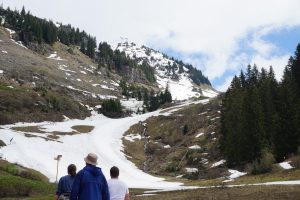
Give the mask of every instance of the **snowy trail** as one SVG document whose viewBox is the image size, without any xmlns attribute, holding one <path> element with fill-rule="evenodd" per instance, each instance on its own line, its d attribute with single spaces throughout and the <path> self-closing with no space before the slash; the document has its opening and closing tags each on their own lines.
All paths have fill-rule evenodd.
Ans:
<svg viewBox="0 0 300 200">
<path fill-rule="evenodd" d="M 90 152 L 96 153 L 99 157 L 99 165 L 108 179 L 109 175 L 109 169 L 114 165 L 120 167 L 120 178 L 123 180 L 132 188 L 165 189 L 182 189 L 181 183 L 167 182 L 162 178 L 158 178 L 145 173 L 137 168 L 134 164 L 127 160 L 123 153 L 122 138 L 124 133 L 132 125 L 145 120 L 150 117 L 162 114 L 158 111 L 141 115 L 119 119 L 111 119 L 102 115 L 96 114 L 83 120 L 68 120 L 63 122 L 19 123 L 11 125 L 2 126 L 0 130 L 0 139 L 9 145 L 0 149 L 0 156 L 12 163 L 17 163 L 26 167 L 32 168 L 37 170 L 49 177 L 50 181 L 55 181 L 56 169 L 56 162 L 53 158 L 58 155 L 63 155 L 59 165 L 59 177 L 65 175 L 67 166 L 71 163 L 75 163 L 79 170 L 85 165 L 83 158 Z M 60 131 L 68 132 L 73 130 L 70 128 L 75 125 L 86 125 L 95 126 L 94 130 L 90 133 L 70 136 L 63 136 L 58 140 L 62 142 L 51 141 L 47 141 L 41 138 L 35 137 L 27 137 L 21 132 L 17 132 L 10 129 L 11 127 L 24 126 L 40 126 L 45 132 Z M 186 103 L 182 105 L 174 107 L 163 113 L 163 115 L 167 115 L 190 103 Z M 207 99 L 196 103 L 207 103 Z M 14 138 L 11 144 L 10 143 L 11 138 Z"/>
</svg>

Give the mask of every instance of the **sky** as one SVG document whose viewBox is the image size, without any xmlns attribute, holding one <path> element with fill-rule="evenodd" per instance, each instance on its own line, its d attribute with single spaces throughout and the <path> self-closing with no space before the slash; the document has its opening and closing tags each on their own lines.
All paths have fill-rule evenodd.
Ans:
<svg viewBox="0 0 300 200">
<path fill-rule="evenodd" d="M 35 15 L 65 24 L 69 23 L 97 37 L 97 42 L 106 41 L 113 44 L 121 41 L 121 37 L 128 38 L 128 41 L 151 47 L 185 62 L 192 64 L 203 72 L 209 78 L 214 88 L 220 91 L 226 91 L 234 75 L 239 74 L 241 69 L 245 69 L 248 64 L 255 64 L 259 67 L 269 68 L 271 64 L 276 73 L 276 77 L 279 81 L 289 58 L 293 55 L 297 45 L 300 41 L 300 0 L 294 0 L 163 0 L 54 0 L 2 0 L 3 6 L 7 7 L 21 9 L 23 5 Z"/>
</svg>

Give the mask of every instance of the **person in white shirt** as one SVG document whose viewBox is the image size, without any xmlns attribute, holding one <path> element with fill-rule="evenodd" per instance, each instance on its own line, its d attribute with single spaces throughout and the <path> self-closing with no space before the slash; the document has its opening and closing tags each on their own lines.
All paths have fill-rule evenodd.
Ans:
<svg viewBox="0 0 300 200">
<path fill-rule="evenodd" d="M 115 166 L 110 169 L 110 174 L 111 178 L 112 179 L 108 180 L 108 184 L 110 196 L 110 200 L 129 200 L 129 191 L 127 186 L 125 183 L 118 179 L 119 175 L 119 169 Z"/>
</svg>

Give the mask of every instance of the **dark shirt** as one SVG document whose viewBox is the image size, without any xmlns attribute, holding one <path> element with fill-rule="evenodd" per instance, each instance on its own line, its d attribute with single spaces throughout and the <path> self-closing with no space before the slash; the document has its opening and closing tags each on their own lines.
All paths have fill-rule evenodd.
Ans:
<svg viewBox="0 0 300 200">
<path fill-rule="evenodd" d="M 101 169 L 95 166 L 91 165 L 88 165 L 79 171 L 75 178 L 75 180 L 71 191 L 70 200 L 78 200 L 76 199 L 83 200 L 110 200 L 110 198 L 108 186 L 106 179 L 101 170 Z"/>
<path fill-rule="evenodd" d="M 66 193 L 70 193 L 72 188 L 73 183 L 75 179 L 76 178 L 69 175 L 67 175 L 62 177 L 61 177 L 59 181 L 58 186 L 56 193 L 56 195 L 60 196 L 62 194 Z"/>
</svg>

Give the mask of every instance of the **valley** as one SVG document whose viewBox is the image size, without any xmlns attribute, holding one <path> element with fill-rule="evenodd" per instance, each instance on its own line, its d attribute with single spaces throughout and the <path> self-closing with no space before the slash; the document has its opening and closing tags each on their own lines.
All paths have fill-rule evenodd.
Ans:
<svg viewBox="0 0 300 200">
<path fill-rule="evenodd" d="M 212 62 L 206 63 L 210 56 L 204 57 L 205 62 L 197 62 L 197 57 L 203 56 L 204 52 L 192 53 L 184 56 L 168 48 L 161 52 L 141 44 L 132 42 L 123 37 L 115 43 L 101 41 L 97 44 L 96 37 L 71 25 L 37 17 L 23 7 L 21 11 L 6 9 L 1 4 L 0 9 L 0 198 L 10 200 L 18 199 L 41 200 L 53 199 L 58 179 L 65 175 L 69 164 L 75 164 L 78 170 L 86 165 L 84 158 L 88 153 L 92 152 L 98 155 L 98 164 L 107 179 L 110 177 L 109 171 L 112 166 L 117 166 L 120 170 L 120 178 L 130 187 L 130 195 L 132 200 L 153 199 L 190 199 L 300 199 L 300 102 L 300 43 L 284 69 L 282 77 L 278 80 L 271 65 L 268 70 L 249 64 L 245 71 L 242 67 L 239 74 L 228 78 L 232 81 L 224 92 L 217 91 L 210 80 L 200 69 L 212 75 L 208 68 L 216 69 Z M 236 65 L 236 62 L 247 62 L 243 57 L 233 61 L 229 65 Z M 218 55 L 217 61 L 222 71 L 222 55 Z M 221 81 L 215 74 L 214 83 Z M 174 36 L 172 32 L 166 35 Z"/>
</svg>

